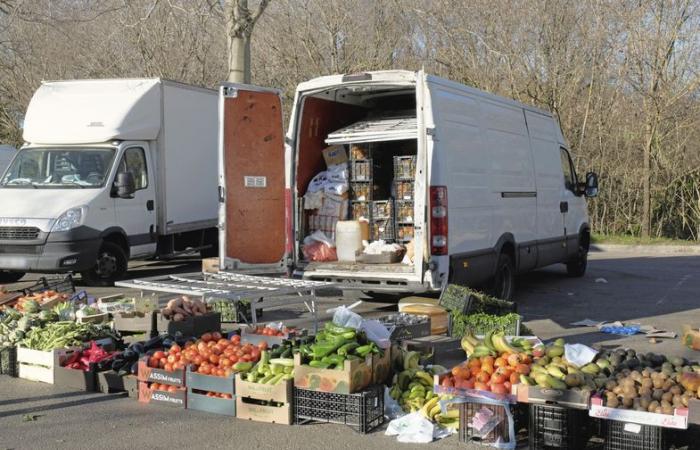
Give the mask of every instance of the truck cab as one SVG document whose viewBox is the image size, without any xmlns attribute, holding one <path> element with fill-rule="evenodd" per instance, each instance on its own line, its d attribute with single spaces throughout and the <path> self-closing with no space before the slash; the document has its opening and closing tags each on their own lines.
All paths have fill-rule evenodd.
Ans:
<svg viewBox="0 0 700 450">
<path fill-rule="evenodd" d="M 0 282 L 14 281 L 27 272 L 55 273 L 79 272 L 87 283 L 99 285 L 111 283 L 125 274 L 129 259 L 172 255 L 181 250 L 216 250 L 216 92 L 156 79 L 141 80 L 96 80 L 44 83 L 32 99 L 25 120 L 24 138 L 25 142 L 0 180 Z"/>
</svg>

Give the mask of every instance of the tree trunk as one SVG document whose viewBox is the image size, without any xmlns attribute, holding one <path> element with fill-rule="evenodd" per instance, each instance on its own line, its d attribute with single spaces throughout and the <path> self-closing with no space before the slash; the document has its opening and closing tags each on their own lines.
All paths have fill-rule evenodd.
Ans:
<svg viewBox="0 0 700 450">
<path fill-rule="evenodd" d="M 651 218 L 651 149 L 653 144 L 654 134 L 654 127 L 648 122 L 645 128 L 645 143 L 643 157 L 643 199 L 641 233 L 642 238 L 650 238 Z"/>
<path fill-rule="evenodd" d="M 229 73 L 228 71 L 227 81 L 237 83 L 244 83 L 249 84 L 251 81 L 250 58 L 250 37 L 244 33 L 243 36 L 229 37 L 228 61 Z"/>
</svg>

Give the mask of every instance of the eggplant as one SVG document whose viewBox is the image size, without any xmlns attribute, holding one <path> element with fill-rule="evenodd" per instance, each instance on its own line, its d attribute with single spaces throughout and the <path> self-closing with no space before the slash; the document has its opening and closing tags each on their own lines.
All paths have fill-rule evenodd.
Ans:
<svg viewBox="0 0 700 450">
<path fill-rule="evenodd" d="M 146 351 L 157 348 L 162 347 L 162 343 L 164 339 L 162 336 L 157 336 L 155 337 L 150 339 L 143 344 L 145 351 Z"/>
<path fill-rule="evenodd" d="M 132 375 L 136 375 L 138 372 L 138 361 L 131 364 L 130 371 Z"/>
<path fill-rule="evenodd" d="M 114 358 L 116 359 L 112 360 L 111 367 L 112 370 L 117 371 L 122 367 L 124 366 L 125 362 L 123 359 L 119 358 Z"/>
<path fill-rule="evenodd" d="M 167 349 L 168 349 L 173 345 L 174 341 L 175 340 L 169 339 L 164 339 L 162 343 L 163 347 Z"/>
<path fill-rule="evenodd" d="M 132 351 L 139 355 L 145 354 L 146 350 L 144 344 L 140 342 L 139 342 L 132 344 L 128 349 Z"/>
<path fill-rule="evenodd" d="M 134 350 L 131 350 L 127 349 L 122 353 L 122 357 L 126 360 L 128 360 L 132 361 L 138 359 L 139 353 Z"/>
</svg>

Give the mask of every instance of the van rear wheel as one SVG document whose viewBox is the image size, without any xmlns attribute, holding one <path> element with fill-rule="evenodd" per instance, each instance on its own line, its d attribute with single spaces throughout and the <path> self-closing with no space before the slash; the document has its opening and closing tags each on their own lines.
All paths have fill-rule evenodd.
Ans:
<svg viewBox="0 0 700 450">
<path fill-rule="evenodd" d="M 496 268 L 496 272 L 493 281 L 493 286 L 491 290 L 492 294 L 497 298 L 505 300 L 511 300 L 515 287 L 515 270 L 513 261 L 509 254 L 502 253 L 499 256 Z"/>
<path fill-rule="evenodd" d="M 112 242 L 107 241 L 103 243 L 98 252 L 96 263 L 90 270 L 81 272 L 82 278 L 87 285 L 92 286 L 112 286 L 114 282 L 122 278 L 126 274 L 128 263 L 126 253 L 119 245 Z"/>
<path fill-rule="evenodd" d="M 587 259 L 588 253 L 587 249 L 583 246 L 579 246 L 578 254 L 577 254 L 576 258 L 566 263 L 567 273 L 570 277 L 581 277 L 585 274 L 587 267 Z"/>
</svg>

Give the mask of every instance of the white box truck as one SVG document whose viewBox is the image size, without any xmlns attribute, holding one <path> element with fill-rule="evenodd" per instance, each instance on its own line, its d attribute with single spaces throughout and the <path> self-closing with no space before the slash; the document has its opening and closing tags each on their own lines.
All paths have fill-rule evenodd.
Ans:
<svg viewBox="0 0 700 450">
<path fill-rule="evenodd" d="M 302 83 L 297 88 L 286 139 L 282 134 L 280 100 L 277 91 L 227 83 L 221 87 L 220 184 L 223 202 L 220 212 L 220 251 L 223 270 L 260 265 L 287 269 L 291 276 L 336 282 L 368 292 L 422 292 L 439 290 L 444 282 L 490 287 L 500 298 L 512 298 L 515 274 L 556 263 L 565 263 L 570 275 L 582 276 L 586 268 L 590 234 L 585 197 L 597 195 L 597 176 L 591 172 L 579 181 L 558 123 L 548 112 L 437 77 L 410 71 L 382 71 L 357 74 L 325 76 Z M 371 189 L 362 194 L 384 201 L 389 200 L 406 212 L 394 221 L 393 239 L 413 244 L 415 255 L 412 263 L 375 264 L 307 261 L 301 247 L 315 226 L 302 202 L 312 177 L 326 168 L 322 151 L 331 144 L 344 145 L 350 157 L 372 155 L 374 169 Z M 395 157 L 406 158 L 414 164 L 409 180 L 391 165 Z M 353 196 L 353 174 L 350 166 L 350 192 Z"/>
<path fill-rule="evenodd" d="M 27 272 L 79 272 L 87 282 L 96 285 L 109 284 L 126 274 L 128 259 L 171 255 L 193 250 L 216 254 L 218 201 L 217 192 L 217 91 L 159 79 L 113 79 L 43 82 L 31 100 L 25 116 L 23 137 L 26 141 L 0 179 L 0 282 L 13 282 Z"/>
</svg>

